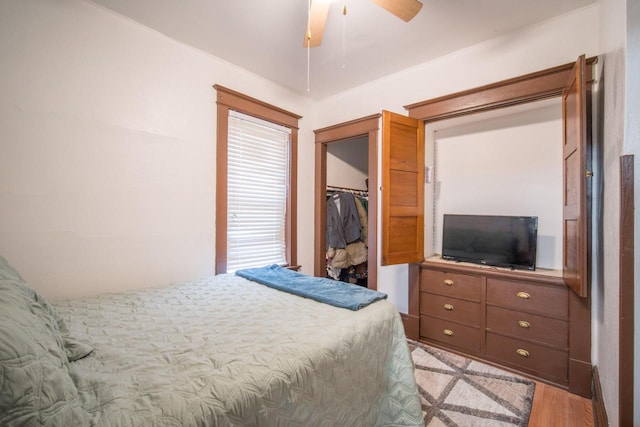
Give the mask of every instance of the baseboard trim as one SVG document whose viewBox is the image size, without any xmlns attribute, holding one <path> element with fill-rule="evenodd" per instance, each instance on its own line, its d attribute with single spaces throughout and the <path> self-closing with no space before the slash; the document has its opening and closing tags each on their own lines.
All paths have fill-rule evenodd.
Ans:
<svg viewBox="0 0 640 427">
<path fill-rule="evenodd" d="M 400 313 L 402 320 L 406 336 L 410 339 L 417 341 L 419 340 L 419 320 L 420 322 L 419 316 L 415 316 L 408 314 Z"/>
<path fill-rule="evenodd" d="M 594 423 L 594 427 L 606 427 L 609 425 L 606 410 L 604 403 L 601 385 L 598 371 L 597 366 L 593 366 L 593 393 L 592 402 Z"/>
</svg>

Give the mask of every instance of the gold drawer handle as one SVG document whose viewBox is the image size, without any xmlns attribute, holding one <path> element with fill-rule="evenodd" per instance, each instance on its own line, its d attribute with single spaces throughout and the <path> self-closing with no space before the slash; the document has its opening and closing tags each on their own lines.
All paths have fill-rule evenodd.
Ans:
<svg viewBox="0 0 640 427">
<path fill-rule="evenodd" d="M 444 309 L 448 311 L 452 311 L 454 309 L 453 305 L 449 304 L 444 304 Z"/>
<path fill-rule="evenodd" d="M 453 336 L 454 334 L 455 333 L 451 330 L 449 329 L 445 329 L 444 328 L 443 333 L 448 336 Z"/>
<path fill-rule="evenodd" d="M 530 328 L 531 326 L 531 324 L 530 323 L 526 321 L 520 320 L 519 322 L 518 320 L 518 325 L 523 328 Z"/>
<path fill-rule="evenodd" d="M 444 284 L 448 286 L 453 286 L 454 282 L 453 280 L 447 279 L 445 281 L 444 279 Z"/>
<path fill-rule="evenodd" d="M 531 295 L 525 292 L 518 292 L 517 295 L 519 298 L 524 299 L 530 299 Z"/>
<path fill-rule="evenodd" d="M 521 349 L 517 349 L 516 352 L 519 356 L 525 357 L 529 357 L 529 352 L 527 350 Z"/>
</svg>

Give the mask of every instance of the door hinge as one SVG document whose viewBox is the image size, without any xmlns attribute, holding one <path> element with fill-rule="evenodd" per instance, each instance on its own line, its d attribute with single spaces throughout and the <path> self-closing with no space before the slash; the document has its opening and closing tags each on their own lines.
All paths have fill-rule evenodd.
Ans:
<svg viewBox="0 0 640 427">
<path fill-rule="evenodd" d="M 431 183 L 433 179 L 433 168 L 430 166 L 425 166 L 424 171 L 424 182 L 427 183 Z"/>
</svg>

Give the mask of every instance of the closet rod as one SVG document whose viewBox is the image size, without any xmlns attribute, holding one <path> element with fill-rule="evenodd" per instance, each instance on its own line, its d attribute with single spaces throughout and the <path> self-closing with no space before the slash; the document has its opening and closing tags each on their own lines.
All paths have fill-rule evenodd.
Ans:
<svg viewBox="0 0 640 427">
<path fill-rule="evenodd" d="M 368 194 L 368 190 L 364 190 L 345 187 L 341 187 L 331 186 L 327 185 L 326 190 L 328 192 L 344 192 L 363 196 L 367 196 Z"/>
</svg>

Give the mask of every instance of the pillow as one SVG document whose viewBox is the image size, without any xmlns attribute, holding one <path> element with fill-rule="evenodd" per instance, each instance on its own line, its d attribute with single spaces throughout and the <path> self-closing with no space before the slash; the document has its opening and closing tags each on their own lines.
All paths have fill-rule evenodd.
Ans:
<svg viewBox="0 0 640 427">
<path fill-rule="evenodd" d="M 60 330 L 58 321 L 53 315 L 53 308 L 25 283 L 14 269 L 10 267 L 4 258 L 0 257 L 0 425 L 5 426 L 30 425 L 86 425 L 86 413 L 81 406 L 77 390 L 68 370 L 69 361 L 64 338 Z"/>
<path fill-rule="evenodd" d="M 57 321 L 58 327 L 62 336 L 63 341 L 63 345 L 68 361 L 71 362 L 78 360 L 87 356 L 95 349 L 88 344 L 78 340 L 71 336 L 63 319 L 54 311 L 53 313 L 54 317 Z M 49 307 L 53 308 L 49 304 Z"/>
<path fill-rule="evenodd" d="M 19 274 L 12 266 L 10 266 L 4 257 L 0 256 L 0 280 L 16 280 L 23 281 L 22 277 Z"/>
<path fill-rule="evenodd" d="M 54 327 L 61 336 L 63 347 L 68 360 L 70 362 L 83 358 L 93 351 L 93 347 L 72 337 L 62 317 L 55 311 L 54 307 L 35 291 L 28 287 L 25 282 L 25 291 L 32 297 L 35 302 L 44 312 L 43 317 L 50 317 L 55 323 Z M 56 331 L 52 331 L 55 335 Z"/>
<path fill-rule="evenodd" d="M 72 337 L 63 319 L 57 313 L 52 305 L 47 302 L 44 298 L 35 291 L 29 287 L 19 274 L 13 267 L 9 265 L 5 258 L 0 255 L 0 280 L 9 280 L 16 286 L 21 288 L 26 295 L 33 300 L 34 304 L 32 309 L 39 312 L 41 311 L 40 316 L 51 329 L 52 334 L 61 336 L 62 342 L 62 346 L 69 362 L 72 362 L 85 357 L 93 351 L 93 347 Z M 52 318 L 55 322 L 50 322 Z"/>
</svg>

